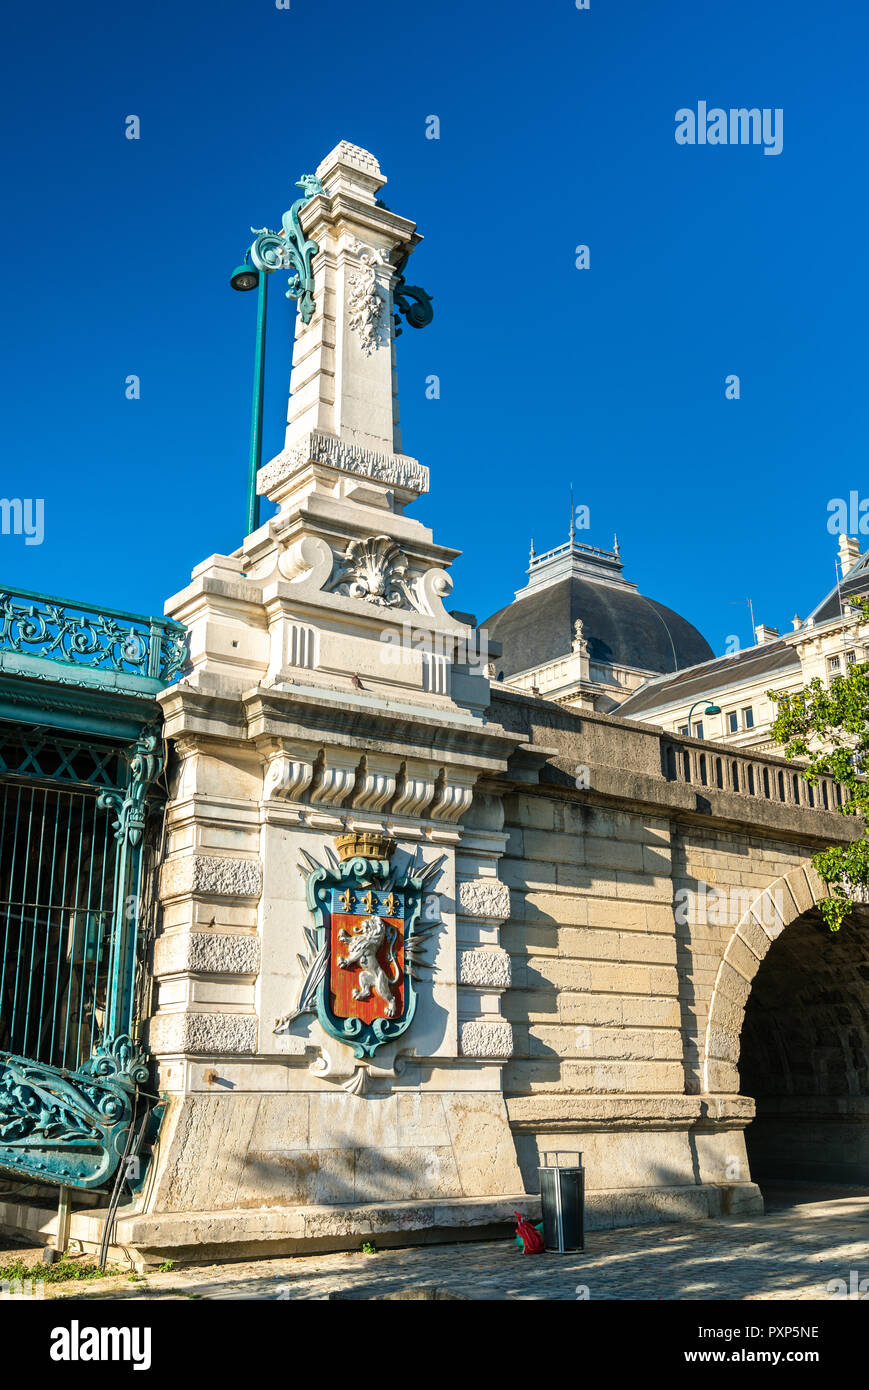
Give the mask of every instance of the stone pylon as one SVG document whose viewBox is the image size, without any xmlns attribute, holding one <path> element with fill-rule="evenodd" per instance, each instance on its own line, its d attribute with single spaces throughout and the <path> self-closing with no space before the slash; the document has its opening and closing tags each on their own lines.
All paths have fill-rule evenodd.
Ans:
<svg viewBox="0 0 869 1390">
<path fill-rule="evenodd" d="M 190 673 L 162 699 L 175 767 L 161 886 L 163 921 L 153 963 L 159 993 L 149 1038 L 170 1103 L 144 1207 L 125 1224 L 122 1238 L 142 1251 L 292 1249 L 314 1238 L 353 1244 L 359 1235 L 488 1225 L 509 1218 L 523 1190 L 501 1088 L 501 1070 L 513 1047 L 500 1002 L 510 983 L 509 957 L 499 944 L 499 927 L 509 914 L 509 894 L 497 871 L 506 844 L 500 800 L 486 790 L 524 740 L 486 719 L 489 692 L 471 619 L 446 611 L 452 551 L 405 511 L 428 487 L 428 470 L 401 450 L 395 371 L 395 310 L 404 290 L 403 263 L 420 241 L 413 223 L 389 210 L 376 198 L 385 181 L 374 156 L 342 141 L 316 170 L 323 189 L 300 210 L 304 235 L 314 242 L 314 315 L 297 325 L 285 448 L 260 471 L 259 490 L 280 509 L 231 555 L 208 558 L 165 609 L 191 631 Z M 431 970 L 418 973 L 413 1024 L 363 1057 L 324 1023 L 329 1001 L 303 1011 L 318 941 L 311 909 L 310 864 L 333 864 L 335 840 L 392 857 L 384 891 L 416 874 L 431 931 Z"/>
</svg>

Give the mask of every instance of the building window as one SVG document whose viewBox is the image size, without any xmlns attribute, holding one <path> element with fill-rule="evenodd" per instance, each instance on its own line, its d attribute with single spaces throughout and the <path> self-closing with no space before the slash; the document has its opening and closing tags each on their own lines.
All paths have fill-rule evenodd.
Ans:
<svg viewBox="0 0 869 1390">
<path fill-rule="evenodd" d="M 703 725 L 702 720 L 694 723 L 694 736 L 698 739 L 703 739 L 704 735 Z"/>
<path fill-rule="evenodd" d="M 743 723 L 744 729 L 752 729 L 754 726 L 754 722 L 753 707 L 747 707 L 742 710 Z"/>
<path fill-rule="evenodd" d="M 734 733 L 738 731 L 739 725 L 738 716 L 737 712 L 733 711 L 728 713 L 727 720 L 728 718 L 728 729 L 730 733 Z"/>
<path fill-rule="evenodd" d="M 841 664 L 839 656 L 833 656 L 828 659 L 828 670 L 832 673 L 839 673 Z"/>
<path fill-rule="evenodd" d="M 846 651 L 846 665 L 849 667 L 856 664 L 856 654 L 855 650 Z"/>
<path fill-rule="evenodd" d="M 686 736 L 690 736 L 690 729 L 688 725 L 684 725 L 679 727 L 678 731 L 680 735 Z"/>
</svg>

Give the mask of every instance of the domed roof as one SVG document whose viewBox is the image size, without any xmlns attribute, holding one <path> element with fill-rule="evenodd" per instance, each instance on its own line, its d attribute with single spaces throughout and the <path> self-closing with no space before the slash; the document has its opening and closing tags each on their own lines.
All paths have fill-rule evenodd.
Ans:
<svg viewBox="0 0 869 1390">
<path fill-rule="evenodd" d="M 502 644 L 502 656 L 494 659 L 495 670 L 505 677 L 536 668 L 571 653 L 577 619 L 581 620 L 591 662 L 619 665 L 664 674 L 711 659 L 715 655 L 696 627 L 668 607 L 640 594 L 635 586 L 622 578 L 618 549 L 608 552 L 571 542 L 538 558 L 532 555 L 529 585 L 509 604 L 482 624 L 490 640 Z"/>
</svg>

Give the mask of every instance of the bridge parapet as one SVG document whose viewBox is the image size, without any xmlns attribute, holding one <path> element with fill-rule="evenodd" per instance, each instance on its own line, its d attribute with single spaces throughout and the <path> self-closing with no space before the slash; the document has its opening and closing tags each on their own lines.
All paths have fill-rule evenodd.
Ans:
<svg viewBox="0 0 869 1390">
<path fill-rule="evenodd" d="M 830 777 L 820 777 L 816 784 L 809 784 L 800 776 L 799 765 L 777 757 L 735 752 L 733 748 L 695 739 L 666 737 L 661 738 L 662 772 L 667 781 L 731 792 L 783 805 L 804 807 L 821 810 L 836 810 L 846 803 L 847 789 Z"/>
</svg>

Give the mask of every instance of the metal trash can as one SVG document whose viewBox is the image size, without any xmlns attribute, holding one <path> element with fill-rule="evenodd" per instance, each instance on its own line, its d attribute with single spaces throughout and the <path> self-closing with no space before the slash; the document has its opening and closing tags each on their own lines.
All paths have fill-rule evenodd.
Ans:
<svg viewBox="0 0 869 1390">
<path fill-rule="evenodd" d="M 561 1253 L 584 1250 L 584 1172 L 581 1161 L 583 1154 L 574 1152 L 550 1151 L 543 1154 L 543 1164 L 538 1168 L 542 1206 L 544 1242 L 547 1251 Z M 558 1161 L 563 1157 L 573 1161 L 563 1165 Z"/>
</svg>

